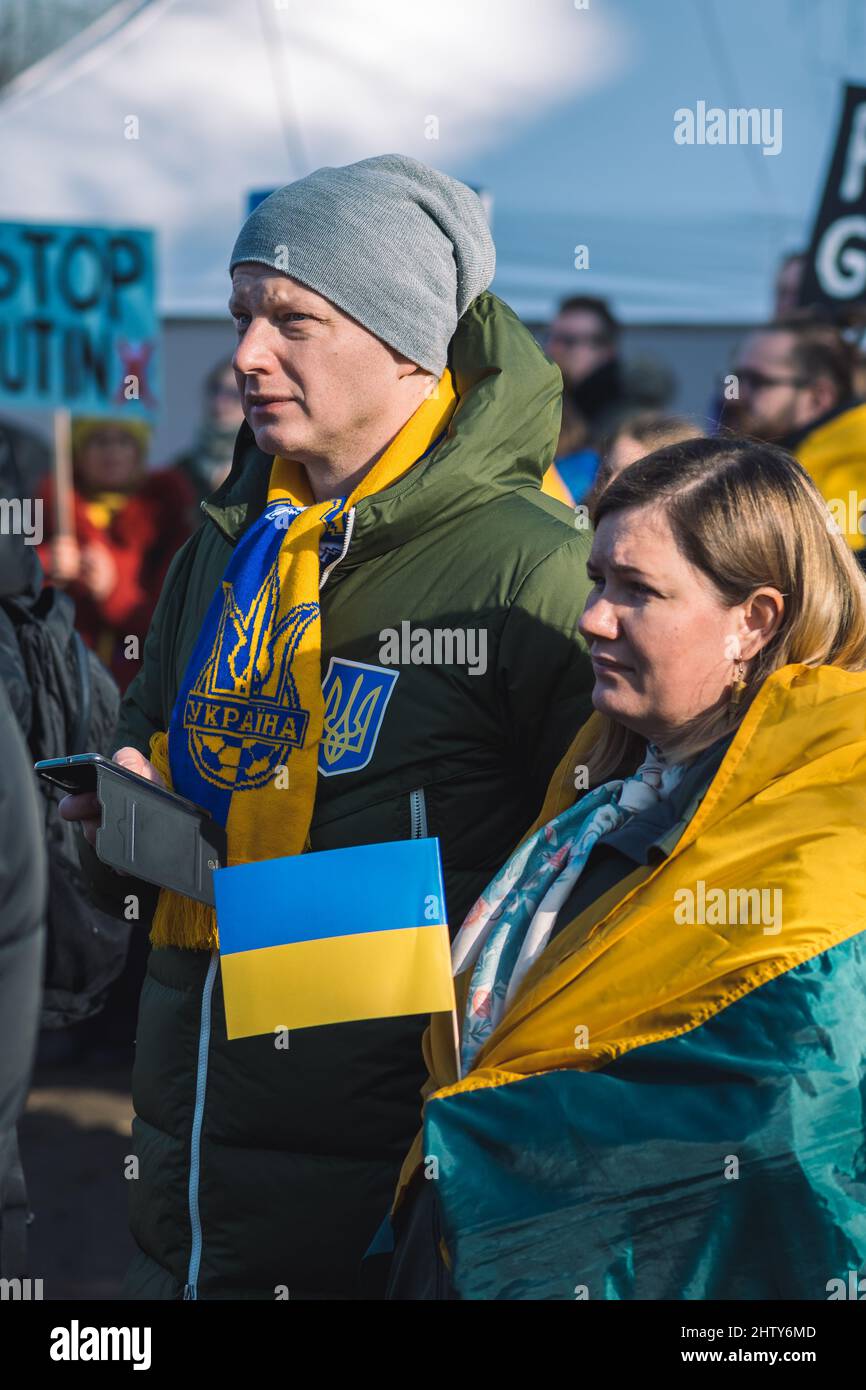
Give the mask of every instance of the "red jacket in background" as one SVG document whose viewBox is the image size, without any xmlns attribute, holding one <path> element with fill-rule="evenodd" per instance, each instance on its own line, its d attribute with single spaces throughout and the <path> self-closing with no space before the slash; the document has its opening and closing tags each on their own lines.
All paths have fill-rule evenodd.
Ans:
<svg viewBox="0 0 866 1390">
<path fill-rule="evenodd" d="M 76 604 L 76 626 L 84 639 L 110 669 L 123 692 L 139 669 L 144 641 L 169 564 L 196 524 L 194 491 L 182 473 L 174 468 L 152 471 L 114 514 L 106 529 L 94 523 L 87 511 L 91 500 L 74 491 L 74 530 L 80 548 L 99 543 L 110 551 L 118 572 L 113 590 L 98 603 L 78 579 L 64 586 Z M 43 500 L 44 543 L 39 547 L 40 560 L 50 580 L 52 562 L 50 543 L 56 531 L 54 478 L 45 478 L 38 492 Z M 137 657 L 128 657 L 126 639 L 137 637 Z"/>
</svg>

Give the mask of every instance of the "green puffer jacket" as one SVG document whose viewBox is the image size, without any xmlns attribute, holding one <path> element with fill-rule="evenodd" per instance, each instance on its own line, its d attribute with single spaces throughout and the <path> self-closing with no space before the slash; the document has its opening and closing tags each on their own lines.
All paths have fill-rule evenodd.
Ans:
<svg viewBox="0 0 866 1390">
<path fill-rule="evenodd" d="M 588 535 L 575 529 L 571 512 L 538 491 L 557 436 L 561 378 L 506 305 L 485 293 L 465 313 L 451 346 L 451 365 L 460 402 L 445 439 L 399 482 L 356 505 L 346 548 L 321 588 L 324 678 L 333 659 L 383 667 L 381 631 L 402 626 L 487 631 L 485 672 L 456 664 L 402 665 L 377 731 L 369 731 L 358 769 L 320 775 L 310 839 L 314 851 L 431 834 L 440 837 L 449 917 L 453 930 L 538 812 L 550 775 L 589 708 L 591 668 L 576 627 L 587 592 Z M 218 959 L 201 951 L 152 950 L 141 1001 L 133 1082 L 138 1180 L 130 1183 L 133 1231 L 139 1248 L 126 1288 L 136 1298 L 344 1298 L 356 1296 L 359 1262 L 390 1205 L 398 1169 L 418 1125 L 424 1069 L 418 1045 L 427 1020 L 420 1016 L 292 1031 L 288 1050 L 278 1050 L 269 1036 L 227 1042 Z M 117 739 L 147 752 L 152 732 L 165 729 L 200 626 L 239 535 L 265 504 L 270 459 L 249 457 L 250 435 L 242 428 L 235 458 L 247 457 L 205 507 L 208 520 L 174 560 L 146 643 L 143 665 L 125 700 Z M 88 858 L 95 892 L 104 904 L 131 888 Z"/>
</svg>

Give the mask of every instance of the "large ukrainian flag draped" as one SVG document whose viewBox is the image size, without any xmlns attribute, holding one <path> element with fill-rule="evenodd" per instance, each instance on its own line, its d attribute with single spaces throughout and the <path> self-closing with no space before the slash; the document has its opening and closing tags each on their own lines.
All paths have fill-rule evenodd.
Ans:
<svg viewBox="0 0 866 1390">
<path fill-rule="evenodd" d="M 451 1038 L 435 1019 L 425 1043 L 431 1071 L 423 1134 L 403 1170 L 405 1184 L 421 1157 L 438 1159 L 436 1190 L 452 1277 L 462 1298 L 602 1299 L 827 1298 L 852 1269 L 866 1274 L 866 936 L 866 675 L 795 665 L 775 673 L 760 690 L 693 820 L 668 860 L 635 872 L 559 933 L 530 972 L 515 1002 L 465 1078 L 455 1084 Z M 682 922 L 683 889 L 692 891 L 696 905 L 713 888 L 731 905 L 748 889 L 781 890 L 781 930 L 766 919 L 731 922 L 717 904 L 704 921 Z M 594 736 L 591 719 L 559 766 L 538 824 L 543 824 L 573 801 L 573 768 Z M 466 976 L 457 981 L 459 1014 Z"/>
</svg>

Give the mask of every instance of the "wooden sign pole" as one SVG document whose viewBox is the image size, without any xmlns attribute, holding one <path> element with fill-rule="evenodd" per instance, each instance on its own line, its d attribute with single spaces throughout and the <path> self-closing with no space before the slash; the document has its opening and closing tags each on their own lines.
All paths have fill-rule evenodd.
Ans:
<svg viewBox="0 0 866 1390">
<path fill-rule="evenodd" d="M 57 538 L 74 538 L 75 534 L 74 524 L 71 437 L 71 414 L 68 409 L 58 408 L 53 413 L 54 435 L 54 458 L 53 462 L 55 503 L 55 534 Z"/>
</svg>

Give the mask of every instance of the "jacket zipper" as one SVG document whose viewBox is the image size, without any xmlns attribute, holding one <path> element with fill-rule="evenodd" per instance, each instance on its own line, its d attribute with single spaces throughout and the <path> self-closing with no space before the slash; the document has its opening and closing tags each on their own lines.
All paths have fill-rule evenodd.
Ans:
<svg viewBox="0 0 866 1390">
<path fill-rule="evenodd" d="M 347 514 L 346 527 L 342 549 L 340 553 L 321 573 L 319 587 L 321 591 L 330 575 L 335 568 L 345 557 L 348 551 L 353 529 L 355 517 L 355 509 L 353 506 Z"/>
<path fill-rule="evenodd" d="M 211 1001 L 219 953 L 213 952 L 203 988 L 199 1039 L 194 1116 L 192 1124 L 188 1200 L 191 1231 L 191 1241 L 187 1280 L 183 1295 L 185 1301 L 197 1300 L 197 1282 L 200 1270 L 202 1247 L 202 1237 L 199 1204 L 200 1154 L 206 1087 L 211 1018 Z M 340 553 L 322 572 L 320 578 L 320 591 L 334 569 L 345 557 L 348 551 L 354 525 L 355 508 L 348 512 L 343 545 Z M 417 833 L 426 835 L 426 813 L 423 803 L 423 792 L 411 794 L 420 798 L 420 815 L 424 830 Z"/>
<path fill-rule="evenodd" d="M 413 791 L 409 794 L 410 810 L 410 838 L 426 838 L 428 834 L 426 803 L 424 788 Z"/>
<path fill-rule="evenodd" d="M 202 1238 L 199 1205 L 200 1154 L 206 1089 L 211 1023 L 211 1005 L 213 988 L 218 962 L 218 954 L 215 950 L 211 955 L 202 993 L 195 1103 L 191 1136 L 189 1187 L 189 1209 L 191 1232 L 191 1244 L 187 1280 L 183 1296 L 184 1300 L 196 1300 L 202 1250 Z"/>
</svg>

